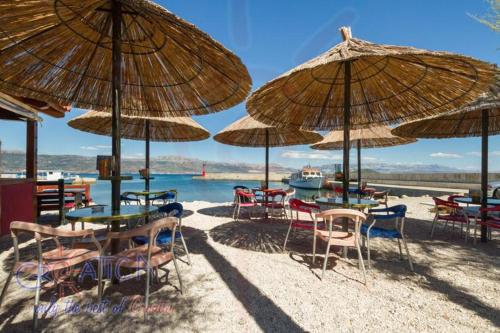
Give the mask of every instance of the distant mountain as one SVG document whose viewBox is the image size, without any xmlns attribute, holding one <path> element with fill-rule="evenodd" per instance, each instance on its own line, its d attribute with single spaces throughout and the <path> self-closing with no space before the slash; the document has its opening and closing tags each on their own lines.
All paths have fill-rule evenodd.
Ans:
<svg viewBox="0 0 500 333">
<path fill-rule="evenodd" d="M 157 173 L 196 174 L 200 173 L 202 168 L 203 163 L 205 163 L 207 172 L 216 173 L 263 173 L 266 167 L 262 164 L 236 163 L 208 161 L 177 156 L 160 156 L 151 159 L 151 166 L 152 172 Z M 74 173 L 96 173 L 96 157 L 83 156 L 77 155 L 46 155 L 42 154 L 38 156 L 38 170 L 61 170 Z M 3 152 L 0 156 L 0 172 L 6 173 L 11 172 L 20 172 L 25 170 L 25 152 L 9 151 Z M 127 158 L 122 160 L 122 173 L 135 173 L 140 169 L 144 167 L 144 158 Z M 292 172 L 294 169 L 284 167 L 277 164 L 270 164 L 270 171 L 277 173 L 285 173 Z"/>
<path fill-rule="evenodd" d="M 362 173 L 435 173 L 474 172 L 474 170 L 467 170 L 453 167 L 449 167 L 441 165 L 435 164 L 423 164 L 401 163 L 389 164 L 391 163 L 376 163 L 372 162 L 370 163 L 363 163 L 362 168 Z M 324 165 L 320 167 L 323 172 L 329 173 L 333 172 L 333 165 Z M 357 170 L 357 165 L 352 165 L 351 168 L 352 172 Z"/>
</svg>

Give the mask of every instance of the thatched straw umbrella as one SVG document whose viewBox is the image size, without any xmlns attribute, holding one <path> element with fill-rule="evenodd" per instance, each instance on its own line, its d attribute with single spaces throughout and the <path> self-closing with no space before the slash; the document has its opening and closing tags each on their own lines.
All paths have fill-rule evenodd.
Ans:
<svg viewBox="0 0 500 333">
<path fill-rule="evenodd" d="M 22 94 L 28 97 L 99 110 L 111 109 L 113 114 L 112 129 L 112 149 L 114 160 L 112 188 L 112 206 L 116 213 L 120 207 L 120 114 L 151 116 L 186 116 L 206 114 L 229 108 L 244 100 L 251 88 L 251 79 L 240 59 L 193 25 L 179 18 L 170 12 L 148 0 L 70 0 L 58 1 L 36 0 L 13 0 L 0 2 L 0 89 Z"/>
<path fill-rule="evenodd" d="M 457 111 L 441 116 L 404 124 L 394 129 L 392 133 L 396 135 L 403 135 L 407 137 L 420 138 L 435 138 L 439 139 L 446 138 L 467 137 L 482 136 L 481 180 L 482 202 L 481 204 L 483 208 L 487 207 L 488 165 L 488 136 L 500 134 L 500 76 L 496 84 L 492 86 L 489 93 L 484 95 L 473 103 Z M 482 242 L 487 240 L 487 228 L 483 225 L 481 233 Z M 486 213 L 481 218 L 486 219 Z"/>
<path fill-rule="evenodd" d="M 159 142 L 177 142 L 200 141 L 210 138 L 210 133 L 199 124 L 189 117 L 142 117 L 123 115 L 121 118 L 122 123 L 121 130 L 121 137 L 126 139 L 139 140 L 145 140 L 145 168 L 147 172 L 145 179 L 145 190 L 147 193 L 150 189 L 150 180 L 149 176 L 150 162 L 150 141 Z M 68 125 L 79 130 L 96 134 L 110 136 L 112 132 L 112 118 L 110 113 L 95 111 L 90 111 L 69 121 Z M 146 196 L 146 202 L 148 202 L 148 196 Z"/>
<path fill-rule="evenodd" d="M 269 147 L 275 147 L 307 144 L 311 144 L 321 140 L 322 136 L 316 132 L 299 130 L 295 128 L 278 128 L 269 126 L 259 122 L 249 116 L 246 116 L 231 124 L 218 134 L 214 136 L 214 140 L 224 144 L 243 147 L 265 147 L 266 176 L 265 174 L 266 189 L 269 187 Z"/>
<path fill-rule="evenodd" d="M 358 189 L 361 190 L 361 148 L 377 148 L 408 144 L 416 142 L 418 140 L 393 135 L 390 128 L 386 126 L 376 126 L 362 129 L 351 130 L 350 134 L 351 144 L 355 142 L 357 146 L 358 180 Z M 312 149 L 323 150 L 337 150 L 342 149 L 344 136 L 343 131 L 332 131 L 326 135 L 322 141 L 311 146 Z"/>
<path fill-rule="evenodd" d="M 406 47 L 375 44 L 351 37 L 350 28 L 341 28 L 343 42 L 321 55 L 291 70 L 261 87 L 248 99 L 247 106 L 249 114 L 258 120 L 272 126 L 294 126 L 310 130 L 325 130 L 344 129 L 344 201 L 348 198 L 350 131 L 351 127 L 366 127 L 379 124 L 390 124 L 413 119 L 418 119 L 443 113 L 472 102 L 493 82 L 494 66 L 487 63 L 464 56 L 443 52 L 435 52 Z"/>
</svg>

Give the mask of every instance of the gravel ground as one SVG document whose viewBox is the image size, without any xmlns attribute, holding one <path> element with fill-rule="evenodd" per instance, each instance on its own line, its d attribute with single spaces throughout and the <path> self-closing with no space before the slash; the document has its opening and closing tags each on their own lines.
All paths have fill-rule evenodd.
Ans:
<svg viewBox="0 0 500 333">
<path fill-rule="evenodd" d="M 405 203 L 408 207 L 407 232 L 409 248 L 415 263 L 415 273 L 410 272 L 407 260 L 399 260 L 397 242 L 375 239 L 372 244 L 372 269 L 368 271 L 368 284 L 364 286 L 355 251 L 350 252 L 347 261 L 335 255 L 330 257 L 325 279 L 320 282 L 322 255 L 313 266 L 311 259 L 312 238 L 310 232 L 297 232 L 291 237 L 285 254 L 281 250 L 287 228 L 287 221 L 273 220 L 232 221 L 230 205 L 199 202 L 185 203 L 184 233 L 191 253 L 192 266 L 187 265 L 182 246 L 178 247 L 179 264 L 186 291 L 181 295 L 178 289 L 179 282 L 172 264 L 166 265 L 170 271 L 168 283 L 165 278 L 151 286 L 152 311 L 147 321 L 143 320 L 140 297 L 144 289 L 144 277 L 134 278 L 117 286 L 107 286 L 105 293 L 108 306 L 97 309 L 88 305 L 96 300 L 96 284 L 88 279 L 76 284 L 76 290 L 65 290 L 63 298 L 53 289 L 43 290 L 41 300 L 46 310 L 52 299 L 53 305 L 40 321 L 40 328 L 45 331 L 98 332 L 111 329 L 122 332 L 278 332 L 417 332 L 498 332 L 500 328 L 499 235 L 493 234 L 494 241 L 475 246 L 470 242 L 466 244 L 459 234 L 438 229 L 433 240 L 429 238 L 432 202 L 430 198 L 392 198 L 390 204 Z M 0 331 L 23 332 L 30 330 L 34 292 L 22 287 L 14 279 L 0 312 Z M 11 237 L 1 237 L 0 242 L 0 285 L 3 286 L 13 260 Z M 22 258 L 29 258 L 35 248 L 32 239 L 21 238 Z M 325 250 L 320 244 L 319 254 Z"/>
</svg>

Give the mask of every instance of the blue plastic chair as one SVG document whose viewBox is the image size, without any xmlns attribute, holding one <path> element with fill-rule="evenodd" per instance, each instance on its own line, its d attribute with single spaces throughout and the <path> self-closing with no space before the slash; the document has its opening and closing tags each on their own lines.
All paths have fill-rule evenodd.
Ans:
<svg viewBox="0 0 500 333">
<path fill-rule="evenodd" d="M 187 256 L 189 265 L 191 265 L 190 255 L 185 241 L 182 232 L 182 222 L 183 208 L 182 204 L 175 202 L 159 207 L 158 212 L 165 216 L 172 216 L 178 218 L 178 231 L 175 232 L 175 240 L 180 239 Z M 156 242 L 159 246 L 164 246 L 172 243 L 172 234 L 171 230 L 164 230 L 159 233 L 157 237 Z M 138 245 L 144 245 L 148 243 L 149 239 L 143 236 L 138 236 L 132 238 L 134 242 Z"/>
<path fill-rule="evenodd" d="M 374 221 L 370 225 L 364 224 L 361 227 L 361 234 L 363 238 L 363 243 L 366 238 L 368 265 L 371 269 L 370 240 L 372 238 L 397 239 L 400 255 L 400 259 L 402 259 L 402 254 L 401 241 L 403 244 L 406 251 L 411 271 L 413 271 L 413 263 L 408 248 L 404 234 L 404 224 L 406 215 L 407 207 L 406 205 L 397 205 L 392 207 L 377 209 L 370 209 L 369 212 Z M 378 221 L 394 221 L 395 224 L 394 228 L 386 228 L 375 226 Z M 383 214 L 372 214 L 374 213 L 385 213 Z"/>
<path fill-rule="evenodd" d="M 136 198 L 133 198 L 128 196 L 129 194 L 130 193 L 126 192 L 120 195 L 120 201 L 124 203 L 126 205 L 131 205 L 132 202 L 134 202 L 138 205 L 141 205 L 141 203 L 140 199 Z"/>
</svg>

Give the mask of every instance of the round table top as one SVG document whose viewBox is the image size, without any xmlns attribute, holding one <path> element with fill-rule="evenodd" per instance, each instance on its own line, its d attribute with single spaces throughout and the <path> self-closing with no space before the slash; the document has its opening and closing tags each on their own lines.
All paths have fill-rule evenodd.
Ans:
<svg viewBox="0 0 500 333">
<path fill-rule="evenodd" d="M 458 203 L 471 204 L 475 204 L 479 205 L 481 203 L 479 202 L 473 202 L 472 198 L 468 197 L 465 197 L 461 198 L 454 198 L 453 200 Z M 500 199 L 490 198 L 488 198 L 487 203 L 487 205 L 498 206 L 500 205 Z"/>
<path fill-rule="evenodd" d="M 101 210 L 91 207 L 75 210 L 70 212 L 65 215 L 66 219 L 69 220 L 96 223 L 102 223 L 112 221 L 126 220 L 143 217 L 147 216 L 158 211 L 158 207 L 152 206 L 126 205 L 121 205 L 119 214 L 112 214 L 111 206 L 99 206 L 103 208 Z"/>
<path fill-rule="evenodd" d="M 371 208 L 379 206 L 379 202 L 374 200 L 363 199 L 353 198 L 349 198 L 348 203 L 344 203 L 342 198 L 338 197 L 339 198 L 330 198 L 323 197 L 315 199 L 315 202 L 320 205 L 324 205 L 337 207 L 350 208 L 360 209 Z"/>
</svg>

